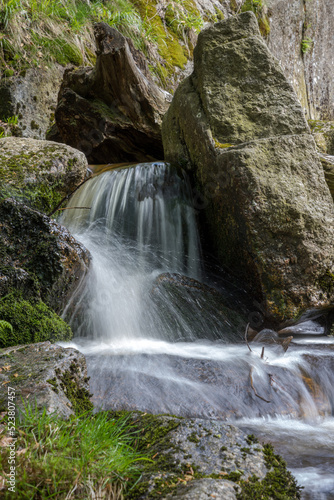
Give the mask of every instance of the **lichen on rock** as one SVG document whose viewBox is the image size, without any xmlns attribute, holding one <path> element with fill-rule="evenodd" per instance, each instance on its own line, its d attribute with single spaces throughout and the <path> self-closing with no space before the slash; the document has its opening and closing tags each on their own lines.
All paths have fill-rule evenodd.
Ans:
<svg viewBox="0 0 334 500">
<path fill-rule="evenodd" d="M 37 210 L 48 213 L 54 209 L 63 197 L 69 194 L 84 180 L 88 165 L 85 156 L 80 152 L 66 145 L 56 143 L 49 141 L 41 141 L 25 138 L 8 137 L 0 139 L 0 200 L 9 197 L 13 197 L 17 200 L 22 202 Z"/>
</svg>

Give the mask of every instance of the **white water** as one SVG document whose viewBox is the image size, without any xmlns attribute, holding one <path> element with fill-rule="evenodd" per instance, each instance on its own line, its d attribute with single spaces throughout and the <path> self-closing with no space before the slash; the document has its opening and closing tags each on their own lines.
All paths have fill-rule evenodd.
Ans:
<svg viewBox="0 0 334 500">
<path fill-rule="evenodd" d="M 177 322 L 162 321 L 150 292 L 157 276 L 164 272 L 178 272 L 200 280 L 202 274 L 199 241 L 187 185 L 163 163 L 142 165 L 127 169 L 106 172 L 85 184 L 73 197 L 69 207 L 91 207 L 90 210 L 67 210 L 62 221 L 91 252 L 93 259 L 85 290 L 80 290 L 80 299 L 74 296 L 65 313 L 72 316 L 72 325 L 78 337 L 71 344 L 86 355 L 95 405 L 101 408 L 137 408 L 144 411 L 163 412 L 183 415 L 228 419 L 274 443 L 305 488 L 304 499 L 334 499 L 334 454 L 333 421 L 334 395 L 334 339 L 318 337 L 309 341 L 299 340 L 284 355 L 275 349 L 266 346 L 264 359 L 260 358 L 260 345 L 250 353 L 245 345 L 226 345 L 226 324 L 221 324 L 213 337 L 222 340 L 214 342 L 207 340 L 209 334 L 192 298 L 188 296 L 189 306 L 196 321 L 188 324 L 176 306 L 166 310 Z M 258 398 L 251 387 L 250 380 L 258 394 L 271 403 Z"/>
</svg>

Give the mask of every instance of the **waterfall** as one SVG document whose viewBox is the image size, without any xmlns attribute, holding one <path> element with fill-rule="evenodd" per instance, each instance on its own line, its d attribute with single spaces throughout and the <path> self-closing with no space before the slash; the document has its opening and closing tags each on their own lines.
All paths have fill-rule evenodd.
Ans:
<svg viewBox="0 0 334 500">
<path fill-rule="evenodd" d="M 162 326 L 149 293 L 155 278 L 162 272 L 180 273 L 198 279 L 201 275 L 201 252 L 195 216 L 191 204 L 190 187 L 186 180 L 166 163 L 142 163 L 132 167 L 107 171 L 85 183 L 73 196 L 61 221 L 91 252 L 93 260 L 88 284 L 78 303 L 74 297 L 65 314 L 72 313 L 71 323 L 77 335 L 103 339 L 114 339 L 148 337 L 173 338 L 178 335 Z"/>
<path fill-rule="evenodd" d="M 138 409 L 144 411 L 227 420 L 272 442 L 283 455 L 305 489 L 304 500 L 334 499 L 334 432 L 334 339 L 329 337 L 311 337 L 293 341 L 286 354 L 269 346 L 261 354 L 262 346 L 253 344 L 251 353 L 243 342 L 236 343 L 239 321 L 232 318 L 235 313 L 218 301 L 214 290 L 206 285 L 196 294 L 203 276 L 200 246 L 190 188 L 186 180 L 165 163 L 148 163 L 106 171 L 88 181 L 73 196 L 60 221 L 91 251 L 92 263 L 88 278 L 78 296 L 73 297 L 65 312 L 75 333 L 74 341 L 70 345 L 77 348 L 86 355 L 90 386 L 96 409 Z"/>
</svg>

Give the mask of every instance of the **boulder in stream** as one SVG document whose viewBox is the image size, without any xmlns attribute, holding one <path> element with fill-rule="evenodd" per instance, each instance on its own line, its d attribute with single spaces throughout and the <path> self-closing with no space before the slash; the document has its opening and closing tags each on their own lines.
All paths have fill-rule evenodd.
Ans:
<svg viewBox="0 0 334 500">
<path fill-rule="evenodd" d="M 303 110 L 291 86 L 287 81 L 277 60 L 271 55 L 260 34 L 255 16 L 250 11 L 211 26 L 200 33 L 194 55 L 194 72 L 181 83 L 164 118 L 162 131 L 166 160 L 191 171 L 196 188 L 202 199 L 202 204 L 194 203 L 202 217 L 203 229 L 223 264 L 246 282 L 252 294 L 263 307 L 266 317 L 276 323 L 299 316 L 305 309 L 329 306 L 334 300 L 334 206 Z"/>
<path fill-rule="evenodd" d="M 156 85 L 150 75 L 147 62 L 143 54 L 135 48 L 131 40 L 127 39 L 116 30 L 104 23 L 95 24 L 94 32 L 97 46 L 97 59 L 95 68 L 68 69 L 65 73 L 59 95 L 58 103 L 55 114 L 56 125 L 47 138 L 68 144 L 84 152 L 90 163 L 113 163 L 162 159 L 163 153 L 161 134 L 161 126 L 162 118 L 168 107 L 171 96 Z"/>
</svg>

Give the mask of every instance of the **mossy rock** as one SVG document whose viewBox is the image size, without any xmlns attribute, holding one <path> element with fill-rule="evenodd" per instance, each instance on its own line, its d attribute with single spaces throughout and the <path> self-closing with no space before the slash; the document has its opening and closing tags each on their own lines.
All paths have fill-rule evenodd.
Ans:
<svg viewBox="0 0 334 500">
<path fill-rule="evenodd" d="M 86 273 L 90 260 L 89 254 L 85 248 L 73 238 L 67 230 L 46 216 L 23 205 L 11 199 L 7 199 L 0 204 L 0 297 L 19 291 L 25 299 L 30 300 L 35 298 L 40 299 L 57 312 L 62 311 L 64 307 Z"/>
<path fill-rule="evenodd" d="M 88 165 L 85 156 L 80 152 L 66 145 L 45 141 L 23 138 L 8 137 L 0 139 L 0 200 L 8 197 L 12 197 L 40 211 L 48 213 L 54 209 L 64 196 L 69 194 L 84 180 Z"/>
<path fill-rule="evenodd" d="M 4 348 L 21 344 L 28 344 L 38 342 L 43 342 L 49 340 L 53 342 L 70 340 L 72 336 L 71 328 L 53 311 L 45 304 L 41 301 L 32 302 L 23 299 L 22 296 L 12 293 L 0 299 L 0 317 L 3 319 L 0 322 L 0 347 Z"/>
</svg>

